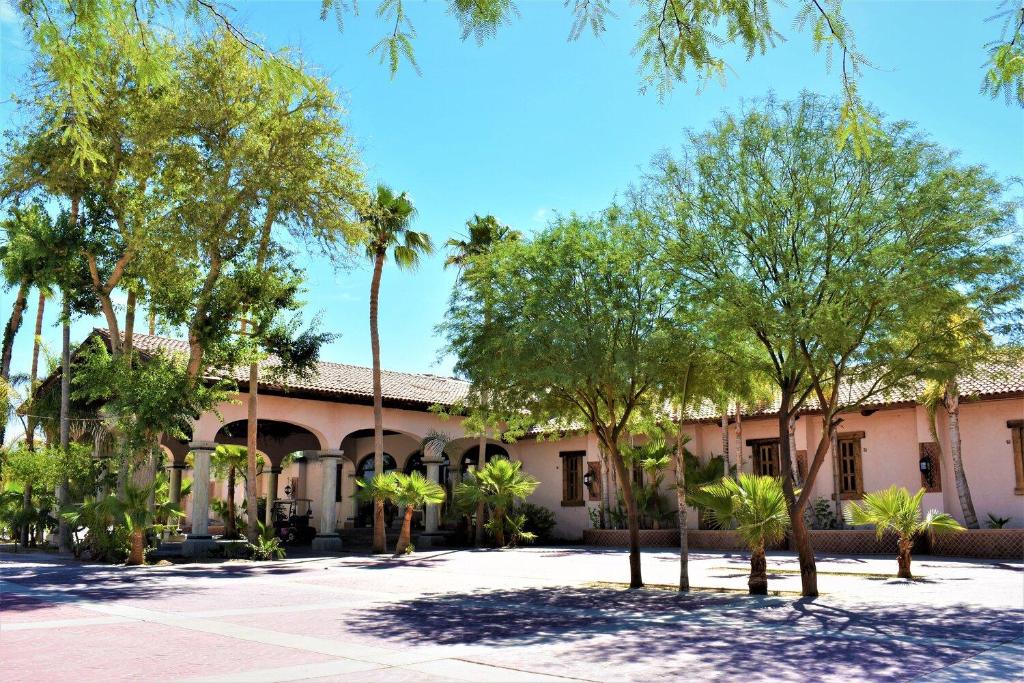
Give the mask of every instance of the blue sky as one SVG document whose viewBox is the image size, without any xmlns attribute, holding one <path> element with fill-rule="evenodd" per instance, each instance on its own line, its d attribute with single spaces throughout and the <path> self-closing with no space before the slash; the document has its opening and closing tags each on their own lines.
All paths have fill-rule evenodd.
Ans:
<svg viewBox="0 0 1024 683">
<path fill-rule="evenodd" d="M 415 227 L 430 233 L 438 245 L 461 231 L 472 213 L 491 213 L 524 232 L 536 231 L 556 212 L 599 210 L 635 179 L 655 152 L 678 146 L 687 127 L 700 129 L 719 112 L 771 91 L 788 98 L 805 88 L 832 95 L 839 94 L 839 75 L 826 70 L 824 57 L 813 52 L 808 35 L 792 31 L 792 9 L 780 8 L 776 23 L 789 40 L 748 62 L 738 49 L 723 52 L 734 70 L 726 86 L 681 84 L 665 102 L 638 92 L 639 80 L 631 51 L 636 32 L 630 10 L 608 21 L 608 31 L 598 39 L 586 34 L 574 44 L 566 41 L 571 18 L 560 0 L 519 2 L 520 18 L 483 46 L 459 40 L 459 30 L 439 0 L 409 3 L 409 11 L 418 33 L 416 48 L 422 76 L 405 67 L 395 79 L 366 52 L 388 28 L 372 14 L 376 3 L 366 0 L 340 35 L 333 21 L 319 22 L 319 2 L 237 2 L 239 22 L 273 46 L 293 46 L 330 78 L 346 105 L 350 129 L 358 141 L 371 183 L 381 180 L 412 195 L 420 213 Z M 940 144 L 961 151 L 964 162 L 985 164 L 1001 179 L 1024 174 L 1024 111 L 979 95 L 985 44 L 998 33 L 999 25 L 984 20 L 996 11 L 997 2 L 852 2 L 846 10 L 860 47 L 877 67 L 861 77 L 861 94 L 890 117 L 914 120 Z M 385 269 L 381 298 L 382 363 L 388 369 L 449 374 L 452 359 L 439 359 L 434 327 L 442 318 L 455 274 L 443 268 L 443 250 L 411 273 Z M 338 274 L 328 264 L 312 260 L 307 269 L 308 313 L 322 313 L 324 327 L 343 336 L 323 351 L 325 360 L 370 364 L 368 321 L 369 270 L 364 266 Z M 8 8 L 0 5 L 0 92 L 5 96 L 16 88 L 26 57 Z M 27 369 L 34 311 L 31 307 L 15 348 L 14 371 Z M 58 348 L 59 331 L 51 310 L 44 333 L 54 351 Z M 78 340 L 100 320 L 77 320 L 73 331 Z M 7 291 L 0 307 L 6 320 L 14 294 Z M 13 112 L 5 102 L 0 108 L 5 124 Z"/>
</svg>

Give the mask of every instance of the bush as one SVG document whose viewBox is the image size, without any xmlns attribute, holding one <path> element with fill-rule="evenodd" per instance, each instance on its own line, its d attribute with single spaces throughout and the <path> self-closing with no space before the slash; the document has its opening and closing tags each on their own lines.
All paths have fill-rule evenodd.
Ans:
<svg viewBox="0 0 1024 683">
<path fill-rule="evenodd" d="M 542 506 L 529 503 L 524 503 L 513 510 L 513 515 L 522 515 L 524 519 L 521 530 L 535 535 L 537 541 L 542 543 L 550 541 L 556 524 L 554 512 Z"/>
<path fill-rule="evenodd" d="M 805 509 L 805 518 L 809 527 L 815 530 L 821 530 L 836 529 L 838 526 L 833 507 L 829 501 L 822 497 L 818 497 Z"/>
</svg>

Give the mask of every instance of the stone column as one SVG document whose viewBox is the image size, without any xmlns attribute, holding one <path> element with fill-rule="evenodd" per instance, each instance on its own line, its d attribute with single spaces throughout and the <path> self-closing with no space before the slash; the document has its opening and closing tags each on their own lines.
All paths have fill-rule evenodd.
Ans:
<svg viewBox="0 0 1024 683">
<path fill-rule="evenodd" d="M 281 468 L 273 465 L 267 472 L 266 503 L 265 518 L 264 523 L 267 529 L 271 528 L 273 521 L 273 502 L 277 499 L 278 491 L 279 476 L 281 472 Z"/>
<path fill-rule="evenodd" d="M 427 547 L 433 546 L 440 535 L 438 531 L 439 527 L 439 516 L 440 506 L 436 504 L 429 504 L 425 506 L 424 519 L 424 533 L 420 535 L 418 542 L 420 546 Z M 424 452 L 422 461 L 426 468 L 426 479 L 437 483 L 439 476 L 439 471 L 443 456 L 443 450 L 435 447 Z"/>
<path fill-rule="evenodd" d="M 192 557 L 199 557 L 203 556 L 216 545 L 208 531 L 210 466 L 212 452 L 216 449 L 217 443 L 210 441 L 198 441 L 190 443 L 190 448 L 194 458 L 193 482 L 191 495 L 192 499 L 191 513 L 192 529 L 183 545 L 183 554 Z"/>
<path fill-rule="evenodd" d="M 312 549 L 319 551 L 340 551 L 342 546 L 341 539 L 336 530 L 337 522 L 336 508 L 337 474 L 340 460 L 343 456 L 343 450 L 321 450 L 319 454 L 321 465 L 321 505 L 320 520 L 317 536 L 313 540 Z"/>
</svg>

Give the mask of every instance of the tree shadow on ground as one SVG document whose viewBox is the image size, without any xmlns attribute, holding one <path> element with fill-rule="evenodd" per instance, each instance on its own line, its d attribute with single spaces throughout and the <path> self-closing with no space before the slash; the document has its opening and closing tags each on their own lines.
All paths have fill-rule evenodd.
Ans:
<svg viewBox="0 0 1024 683">
<path fill-rule="evenodd" d="M 763 598 L 713 593 L 674 594 L 669 592 L 574 588 L 528 588 L 477 593 L 444 594 L 356 610 L 344 620 L 354 632 L 410 645 L 462 646 L 470 648 L 474 657 L 498 665 L 521 664 L 525 653 L 532 671 L 594 679 L 673 677 L 699 679 L 773 678 L 898 680 L 925 674 L 1022 635 L 1023 610 L 1000 610 L 969 606 L 946 607 L 862 605 L 852 609 L 822 601 Z"/>
<path fill-rule="evenodd" d="M 73 603 L 77 600 L 100 601 L 138 600 L 166 596 L 169 590 L 181 595 L 200 590 L 179 582 L 169 586 L 168 579 L 206 579 L 229 580 L 253 576 L 281 576 L 299 573 L 305 570 L 292 564 L 258 563 L 188 564 L 165 567 L 138 568 L 121 566 L 85 565 L 70 561 L 59 564 L 4 565 L 0 578 L 16 587 L 11 591 L 3 591 L 0 595 L 0 611 L 26 611 L 50 607 L 56 602 Z M 29 600 L 18 599 L 17 587 L 32 590 L 46 591 L 37 598 L 31 595 Z"/>
</svg>

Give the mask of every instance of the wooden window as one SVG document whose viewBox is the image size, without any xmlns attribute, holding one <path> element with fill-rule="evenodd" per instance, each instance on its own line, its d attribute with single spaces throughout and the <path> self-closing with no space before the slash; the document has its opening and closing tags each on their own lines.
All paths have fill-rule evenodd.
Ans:
<svg viewBox="0 0 1024 683">
<path fill-rule="evenodd" d="M 863 493 L 863 480 L 861 450 L 862 432 L 847 434 L 839 434 L 837 438 L 837 461 L 839 469 L 839 481 L 840 497 L 845 499 L 862 497 Z"/>
<path fill-rule="evenodd" d="M 644 485 L 644 471 L 641 463 L 637 462 L 632 465 L 632 482 L 634 491 L 643 487 Z"/>
<path fill-rule="evenodd" d="M 746 443 L 752 448 L 752 459 L 753 473 L 758 475 L 781 476 L 781 463 L 778 439 L 767 439 L 765 440 L 750 440 Z"/>
<path fill-rule="evenodd" d="M 341 462 L 339 461 L 336 467 L 336 481 L 335 502 L 342 502 L 343 473 L 344 469 Z"/>
<path fill-rule="evenodd" d="M 563 483 L 562 506 L 584 506 L 583 489 L 583 472 L 585 452 L 580 451 L 560 453 L 562 464 Z"/>
<path fill-rule="evenodd" d="M 921 469 L 921 487 L 929 493 L 942 492 L 941 483 L 940 453 L 938 445 L 934 442 L 919 443 L 919 468 L 921 463 L 931 465 L 927 470 Z"/>
<path fill-rule="evenodd" d="M 1024 495 L 1024 420 L 1014 420 L 1006 422 L 1011 431 L 1011 441 L 1013 456 L 1015 479 L 1015 487 L 1014 491 L 1016 495 Z"/>
</svg>

